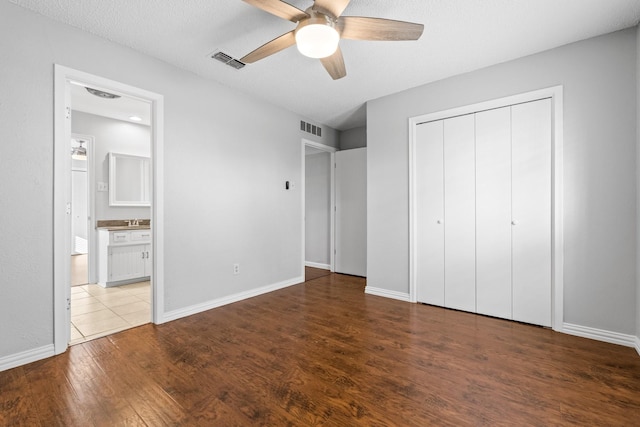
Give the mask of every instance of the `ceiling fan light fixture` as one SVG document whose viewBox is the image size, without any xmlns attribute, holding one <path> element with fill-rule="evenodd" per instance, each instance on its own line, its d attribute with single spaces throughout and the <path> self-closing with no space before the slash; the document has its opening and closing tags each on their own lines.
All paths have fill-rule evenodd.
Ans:
<svg viewBox="0 0 640 427">
<path fill-rule="evenodd" d="M 334 27 L 334 23 L 328 16 L 318 13 L 310 18 L 300 22 L 295 32 L 295 39 L 298 50 L 304 55 L 311 58 L 324 58 L 333 55 L 337 50 L 340 38 L 338 31 Z"/>
<path fill-rule="evenodd" d="M 80 147 L 73 147 L 71 150 L 72 158 L 75 160 L 87 160 L 87 152 L 86 148 L 82 145 L 85 141 L 81 140 L 78 140 L 79 146 Z"/>
</svg>

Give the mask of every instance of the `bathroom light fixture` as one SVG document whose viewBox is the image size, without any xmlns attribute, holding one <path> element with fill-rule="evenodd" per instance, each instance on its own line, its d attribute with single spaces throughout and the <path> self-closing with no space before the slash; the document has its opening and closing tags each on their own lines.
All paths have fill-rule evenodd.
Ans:
<svg viewBox="0 0 640 427">
<path fill-rule="evenodd" d="M 105 99 L 116 99 L 121 97 L 122 96 L 111 93 L 99 90 L 94 88 L 88 87 L 85 86 L 85 89 L 90 93 L 98 97 Z"/>
<path fill-rule="evenodd" d="M 81 140 L 77 140 L 80 145 L 79 147 L 73 147 L 71 150 L 72 158 L 76 160 L 86 160 L 87 158 L 87 153 L 86 148 L 82 145 L 85 141 Z"/>
<path fill-rule="evenodd" d="M 138 122 L 142 121 L 142 118 L 138 116 L 130 116 L 129 119 L 133 121 Z"/>
<path fill-rule="evenodd" d="M 324 58 L 332 55 L 336 52 L 340 38 L 339 32 L 335 29 L 335 21 L 327 15 L 309 10 L 310 18 L 301 21 L 295 31 L 295 39 L 298 50 L 304 55 L 311 58 Z"/>
</svg>

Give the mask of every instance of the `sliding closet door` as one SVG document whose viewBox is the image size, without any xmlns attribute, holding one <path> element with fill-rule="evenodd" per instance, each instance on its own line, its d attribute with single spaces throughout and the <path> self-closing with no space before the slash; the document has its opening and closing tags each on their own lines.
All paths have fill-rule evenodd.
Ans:
<svg viewBox="0 0 640 427">
<path fill-rule="evenodd" d="M 416 248 L 417 252 L 416 281 L 417 301 L 440 306 L 444 306 L 444 195 L 443 132 L 443 120 L 418 125 L 416 129 L 415 163 L 416 167 L 415 175 L 416 190 L 416 227 L 417 233 Z"/>
<path fill-rule="evenodd" d="M 551 99 L 545 99 L 512 106 L 512 152 L 513 174 L 512 204 L 513 212 L 513 320 L 547 326 L 551 326 L 551 143 Z"/>
<path fill-rule="evenodd" d="M 476 246 L 477 268 L 476 276 L 477 312 L 483 314 L 504 318 L 512 318 L 511 255 L 511 107 L 505 107 L 477 113 L 476 118 Z"/>
<path fill-rule="evenodd" d="M 444 120 L 444 215 L 445 307 L 475 312 L 475 132 L 474 115 L 466 115 Z"/>
</svg>

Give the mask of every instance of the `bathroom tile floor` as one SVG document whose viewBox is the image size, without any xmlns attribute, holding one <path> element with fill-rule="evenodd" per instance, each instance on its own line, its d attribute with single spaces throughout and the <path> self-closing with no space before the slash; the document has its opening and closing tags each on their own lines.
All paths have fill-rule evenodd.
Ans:
<svg viewBox="0 0 640 427">
<path fill-rule="evenodd" d="M 145 281 L 116 287 L 106 288 L 93 284 L 71 287 L 71 324 L 70 345 L 81 343 L 126 329 L 145 324 L 151 322 L 151 296 L 150 281 Z"/>
</svg>

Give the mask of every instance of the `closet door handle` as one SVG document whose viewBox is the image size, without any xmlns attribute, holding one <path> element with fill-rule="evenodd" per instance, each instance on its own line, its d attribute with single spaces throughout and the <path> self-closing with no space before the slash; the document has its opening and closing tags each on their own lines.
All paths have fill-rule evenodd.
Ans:
<svg viewBox="0 0 640 427">
<path fill-rule="evenodd" d="M 142 259 L 146 258 L 145 257 L 145 254 L 143 250 L 142 255 Z"/>
</svg>

